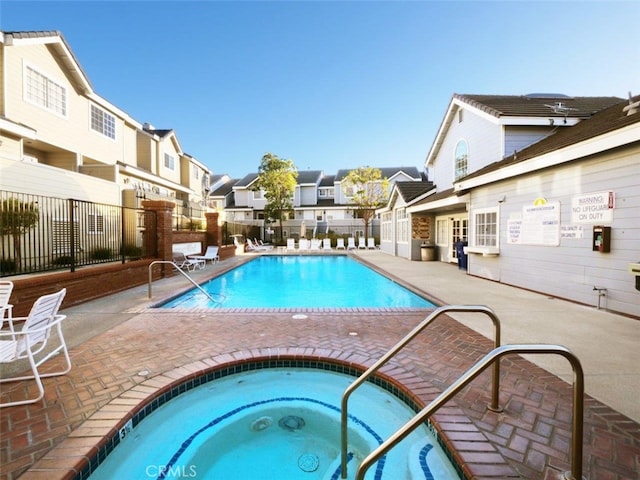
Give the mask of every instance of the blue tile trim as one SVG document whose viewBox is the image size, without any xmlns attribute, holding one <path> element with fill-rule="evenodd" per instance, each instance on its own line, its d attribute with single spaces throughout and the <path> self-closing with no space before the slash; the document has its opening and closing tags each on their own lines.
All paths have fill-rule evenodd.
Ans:
<svg viewBox="0 0 640 480">
<path fill-rule="evenodd" d="M 336 372 L 358 377 L 364 372 L 360 369 L 332 361 L 300 359 L 270 359 L 249 361 L 214 370 L 193 379 L 188 380 L 161 395 L 140 408 L 132 417 L 133 428 L 155 410 L 170 400 L 187 391 L 209 382 L 229 375 L 266 368 L 311 368 Z M 73 480 L 86 480 L 120 442 L 118 434 L 114 434 L 90 461 L 86 467 L 76 473 Z M 410 394 L 394 385 L 381 377 L 373 376 L 368 381 L 388 391 L 406 404 L 416 413 L 421 410 L 421 406 L 411 399 Z M 461 478 L 465 478 L 460 467 L 453 460 L 453 455 L 449 452 L 436 433 L 438 441 L 452 461 Z M 435 432 L 428 422 L 429 427 Z"/>
</svg>

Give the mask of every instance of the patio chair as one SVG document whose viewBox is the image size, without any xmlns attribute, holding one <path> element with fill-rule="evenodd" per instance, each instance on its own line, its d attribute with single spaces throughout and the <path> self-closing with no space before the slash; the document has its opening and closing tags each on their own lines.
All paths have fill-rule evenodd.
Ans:
<svg viewBox="0 0 640 480">
<path fill-rule="evenodd" d="M 358 240 L 358 249 L 366 249 L 366 242 L 364 237 L 359 237 Z"/>
<path fill-rule="evenodd" d="M 210 260 L 212 264 L 219 261 L 219 257 L 218 253 L 219 247 L 217 246 L 208 246 L 204 254 L 202 255 L 188 255 L 187 257 L 188 259 L 201 260 L 205 262 L 205 265 L 207 260 Z"/>
<path fill-rule="evenodd" d="M 331 239 L 329 238 L 324 238 L 323 241 L 323 250 L 332 250 L 331 243 Z"/>
<path fill-rule="evenodd" d="M 312 251 L 318 251 L 320 250 L 321 242 L 319 239 L 315 239 L 315 238 L 310 240 L 310 244 L 309 249 Z"/>
<path fill-rule="evenodd" d="M 355 241 L 354 237 L 348 237 L 348 239 L 347 250 L 356 249 Z"/>
<path fill-rule="evenodd" d="M 191 272 L 194 272 L 197 268 L 201 270 L 204 269 L 205 263 L 203 260 L 190 259 L 182 252 L 173 251 L 173 261 L 177 268 Z"/>
<path fill-rule="evenodd" d="M 13 289 L 13 282 L 9 281 L 0 281 L 0 329 L 2 329 L 5 318 L 8 323 L 10 330 L 13 331 L 12 315 L 12 311 L 13 305 L 9 303 L 11 294 Z"/>
<path fill-rule="evenodd" d="M 367 248 L 370 249 L 376 249 L 377 247 L 375 244 L 375 240 L 373 237 L 369 237 L 367 240 Z"/>
<path fill-rule="evenodd" d="M 302 238 L 299 241 L 298 245 L 298 249 L 301 251 L 306 251 L 310 249 L 310 241 L 306 239 Z"/>
<path fill-rule="evenodd" d="M 274 246 L 270 245 L 257 245 L 252 242 L 248 237 L 246 241 L 247 243 L 247 251 L 265 251 L 272 250 Z"/>
<path fill-rule="evenodd" d="M 27 358 L 31 368 L 32 375 L 4 378 L 0 379 L 0 383 L 5 383 L 26 380 L 34 380 L 38 390 L 37 397 L 12 402 L 0 403 L 0 407 L 5 407 L 33 403 L 42 399 L 44 395 L 44 388 L 42 382 L 42 378 L 64 375 L 70 371 L 71 363 L 61 326 L 62 322 L 67 316 L 57 314 L 67 290 L 63 288 L 59 292 L 39 297 L 34 303 L 28 317 L 17 317 L 13 319 L 15 328 L 13 332 L 0 332 L 0 363 L 13 363 Z M 40 374 L 39 367 L 52 357 L 56 356 L 59 352 L 63 352 L 66 365 L 60 370 Z M 37 361 L 36 358 L 46 347 L 54 327 L 56 328 L 59 345 Z M 17 324 L 23 322 L 22 328 L 17 328 Z"/>
<path fill-rule="evenodd" d="M 293 238 L 287 238 L 287 242 L 286 249 L 288 251 L 295 251 L 295 239 Z"/>
<path fill-rule="evenodd" d="M 337 237 L 337 241 L 336 250 L 340 250 L 340 249 L 344 250 L 345 249 L 344 238 L 340 238 L 342 237 L 338 238 Z"/>
</svg>

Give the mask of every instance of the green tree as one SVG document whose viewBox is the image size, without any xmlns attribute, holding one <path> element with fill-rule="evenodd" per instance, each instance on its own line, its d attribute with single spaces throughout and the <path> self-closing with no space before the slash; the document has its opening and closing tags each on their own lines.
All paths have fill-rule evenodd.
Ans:
<svg viewBox="0 0 640 480">
<path fill-rule="evenodd" d="M 264 212 L 266 218 L 272 218 L 279 221 L 280 231 L 280 238 L 282 241 L 282 223 L 284 213 L 290 211 L 293 207 L 292 201 L 295 189 L 298 173 L 294 163 L 290 160 L 281 159 L 276 155 L 267 152 L 262 158 L 257 179 L 253 186 L 254 191 L 263 190 L 266 201 Z"/>
<path fill-rule="evenodd" d="M 356 206 L 355 213 L 362 219 L 364 224 L 365 238 L 368 238 L 369 225 L 375 214 L 375 209 L 384 205 L 388 198 L 388 194 L 389 182 L 387 178 L 383 178 L 381 170 L 373 167 L 363 166 L 349 172 L 344 178 L 341 183 L 342 189 L 345 194 Z"/>
<path fill-rule="evenodd" d="M 21 236 L 26 233 L 37 224 L 39 217 L 39 211 L 34 202 L 24 202 L 14 198 L 9 198 L 2 201 L 0 213 L 0 236 L 11 235 L 13 239 L 14 252 L 16 265 L 18 271 L 20 270 L 22 262 Z"/>
</svg>

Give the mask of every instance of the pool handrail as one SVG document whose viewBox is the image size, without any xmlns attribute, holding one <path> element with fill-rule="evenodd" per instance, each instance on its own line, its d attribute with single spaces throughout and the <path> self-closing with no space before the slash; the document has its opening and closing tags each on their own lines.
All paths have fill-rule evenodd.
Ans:
<svg viewBox="0 0 640 480">
<path fill-rule="evenodd" d="M 177 272 L 181 273 L 183 276 L 205 295 L 214 303 L 221 303 L 217 301 L 188 275 L 187 273 L 180 269 L 176 263 L 172 261 L 161 260 L 157 260 L 150 263 L 148 267 L 148 298 L 151 299 L 152 297 L 152 267 L 157 264 L 170 264 L 174 266 Z"/>
<path fill-rule="evenodd" d="M 564 346 L 556 345 L 530 344 L 523 344 L 519 345 L 505 345 L 494 349 L 477 362 L 455 382 L 401 428 L 364 458 L 360 464 L 356 473 L 355 480 L 363 480 L 367 470 L 384 455 L 424 422 L 436 411 L 486 369 L 489 365 L 498 363 L 501 357 L 510 354 L 557 354 L 563 356 L 569 360 L 574 371 L 573 392 L 572 437 L 571 456 L 571 470 L 563 474 L 563 480 L 583 480 L 582 471 L 583 447 L 584 385 L 583 370 L 579 360 L 573 353 Z"/>
<path fill-rule="evenodd" d="M 430 314 L 383 356 L 347 387 L 343 394 L 341 402 L 341 478 L 347 479 L 348 420 L 348 400 L 351 394 L 374 373 L 384 365 L 418 334 L 443 313 L 458 312 L 484 313 L 491 318 L 495 330 L 494 339 L 494 348 L 499 348 L 501 340 L 501 333 L 500 322 L 495 312 L 489 307 L 482 305 L 446 305 L 437 308 Z M 499 362 L 495 362 L 493 371 L 491 403 L 487 406 L 490 410 L 498 412 L 503 411 L 499 405 L 499 390 L 500 368 Z"/>
</svg>

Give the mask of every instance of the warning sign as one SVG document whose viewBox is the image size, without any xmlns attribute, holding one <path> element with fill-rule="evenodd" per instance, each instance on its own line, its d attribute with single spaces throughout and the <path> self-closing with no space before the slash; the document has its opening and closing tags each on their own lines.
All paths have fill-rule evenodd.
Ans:
<svg viewBox="0 0 640 480">
<path fill-rule="evenodd" d="M 578 224 L 595 224 L 612 223 L 613 219 L 613 212 L 615 205 L 615 194 L 611 191 L 586 194 L 578 196 L 572 198 L 571 223 Z"/>
</svg>

